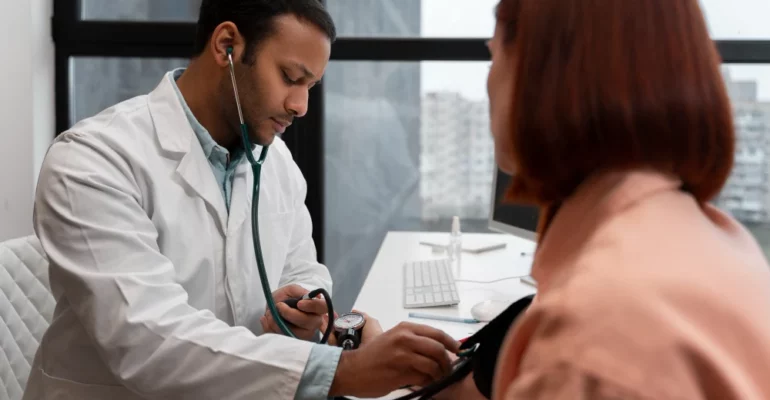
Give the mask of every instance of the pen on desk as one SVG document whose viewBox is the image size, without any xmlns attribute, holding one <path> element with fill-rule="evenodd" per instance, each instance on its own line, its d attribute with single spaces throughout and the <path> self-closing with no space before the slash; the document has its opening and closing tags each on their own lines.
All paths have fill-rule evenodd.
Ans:
<svg viewBox="0 0 770 400">
<path fill-rule="evenodd" d="M 520 280 L 523 283 L 533 287 L 537 288 L 537 283 L 531 275 L 526 275 L 528 276 L 521 277 Z"/>
<path fill-rule="evenodd" d="M 462 248 L 463 252 L 474 254 L 480 254 L 506 248 L 508 244 L 504 243 L 498 243 L 482 247 L 476 248 Z M 448 244 L 433 243 L 425 241 L 420 241 L 420 245 L 431 247 L 435 251 L 439 251 L 447 249 Z M 522 252 L 522 257 L 524 254 Z"/>
<path fill-rule="evenodd" d="M 469 318 L 456 317 L 439 315 L 418 313 L 410 312 L 409 315 L 410 318 L 414 318 L 429 319 L 443 321 L 463 323 L 470 324 L 475 324 L 481 322 L 475 319 Z"/>
</svg>

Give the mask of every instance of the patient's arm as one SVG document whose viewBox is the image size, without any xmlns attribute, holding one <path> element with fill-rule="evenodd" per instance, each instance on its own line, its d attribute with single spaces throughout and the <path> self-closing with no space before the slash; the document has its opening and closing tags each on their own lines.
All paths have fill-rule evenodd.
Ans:
<svg viewBox="0 0 770 400">
<path fill-rule="evenodd" d="M 451 386 L 434 396 L 432 397 L 437 400 L 487 400 L 478 390 L 473 379 L 472 371 L 469 375 L 459 382 Z"/>
</svg>

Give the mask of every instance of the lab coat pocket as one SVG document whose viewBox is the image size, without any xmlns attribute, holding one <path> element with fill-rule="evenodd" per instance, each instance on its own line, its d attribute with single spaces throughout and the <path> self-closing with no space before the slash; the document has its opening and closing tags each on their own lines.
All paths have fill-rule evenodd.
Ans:
<svg viewBox="0 0 770 400">
<path fill-rule="evenodd" d="M 259 325 L 259 317 L 264 314 L 266 304 L 256 259 L 252 244 L 251 224 L 244 224 L 246 231 L 242 232 L 242 246 L 239 252 L 241 259 L 234 263 L 229 282 L 233 290 L 237 318 L 237 322 L 255 330 L 261 329 Z M 282 213 L 260 213 L 259 218 L 259 235 L 268 283 L 273 292 L 277 289 L 286 262 L 294 219 L 293 212 Z"/>
<path fill-rule="evenodd" d="M 259 233 L 264 259 L 267 274 L 268 274 L 271 287 L 277 285 L 285 263 L 288 253 L 292 235 L 294 216 L 294 212 L 274 212 L 270 213 L 260 213 L 259 218 Z"/>
</svg>

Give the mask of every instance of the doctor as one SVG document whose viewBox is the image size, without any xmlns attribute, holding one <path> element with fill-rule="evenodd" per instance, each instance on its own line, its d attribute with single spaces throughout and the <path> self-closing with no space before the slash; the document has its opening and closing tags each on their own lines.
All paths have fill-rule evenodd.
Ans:
<svg viewBox="0 0 770 400">
<path fill-rule="evenodd" d="M 317 0 L 203 0 L 200 11 L 196 53 L 187 69 L 168 72 L 153 92 L 116 105 L 60 134 L 50 148 L 40 173 L 34 210 L 34 228 L 50 260 L 50 281 L 57 304 L 54 318 L 40 345 L 29 379 L 24 399 L 319 399 L 338 395 L 381 396 L 405 384 L 424 384 L 449 370 L 447 351 L 457 351 L 457 343 L 443 333 L 425 326 L 403 325 L 383 334 L 367 333 L 360 350 L 342 352 L 339 348 L 281 336 L 266 307 L 252 247 L 250 214 L 252 174 L 244 155 L 247 150 L 258 155 L 262 148 L 244 149 L 239 146 L 239 122 L 226 49 L 232 47 L 240 100 L 253 142 L 271 147 L 262 172 L 259 212 L 259 228 L 269 280 L 276 301 L 299 296 L 319 287 L 331 292 L 330 273 L 316 261 L 310 216 L 304 204 L 306 184 L 283 141 L 275 136 L 307 112 L 308 91 L 323 77 L 336 31 L 330 17 Z M 278 307 L 299 338 L 312 339 L 321 325 L 325 301 L 318 299 L 299 302 L 299 310 Z M 366 326 L 376 330 L 376 320 Z"/>
</svg>

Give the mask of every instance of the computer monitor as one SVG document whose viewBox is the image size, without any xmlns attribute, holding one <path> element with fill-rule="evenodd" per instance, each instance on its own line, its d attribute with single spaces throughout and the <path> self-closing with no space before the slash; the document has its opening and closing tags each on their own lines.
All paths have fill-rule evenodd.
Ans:
<svg viewBox="0 0 770 400">
<path fill-rule="evenodd" d="M 504 202 L 503 197 L 508 186 L 511 177 L 503 172 L 497 167 L 493 181 L 489 222 L 488 226 L 490 230 L 514 235 L 523 238 L 535 241 L 539 212 L 538 208 L 533 206 L 515 205 Z"/>
</svg>

